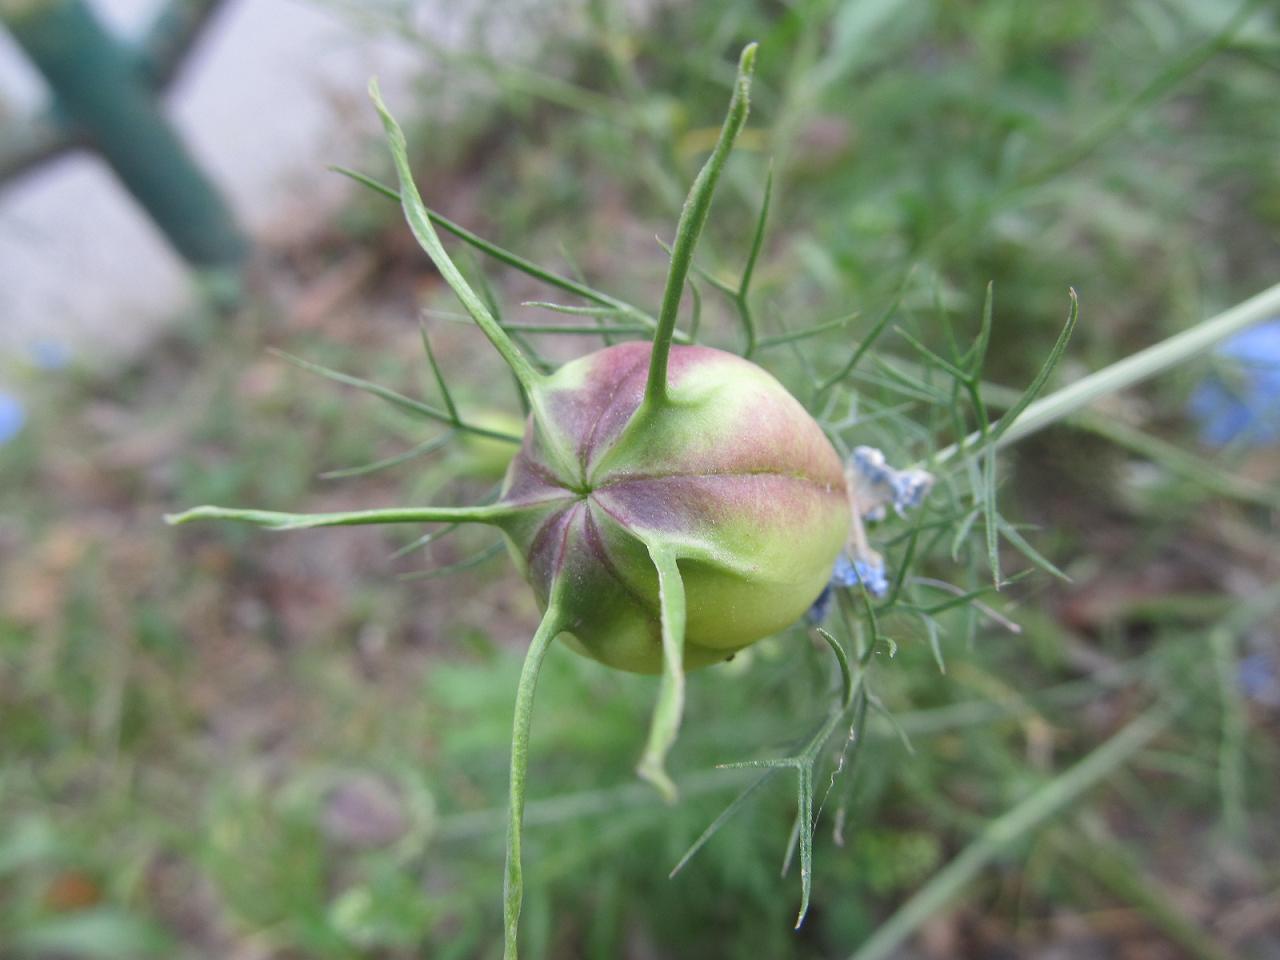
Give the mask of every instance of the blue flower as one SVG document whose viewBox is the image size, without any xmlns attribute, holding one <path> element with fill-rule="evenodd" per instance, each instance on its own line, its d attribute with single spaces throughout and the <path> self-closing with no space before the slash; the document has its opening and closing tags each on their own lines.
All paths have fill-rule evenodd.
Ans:
<svg viewBox="0 0 1280 960">
<path fill-rule="evenodd" d="M 1222 362 L 1222 369 L 1208 377 L 1197 386 L 1188 402 L 1188 412 L 1200 424 L 1200 437 L 1207 445 L 1222 446 L 1237 441 L 1256 446 L 1280 443 L 1280 317 L 1239 333 L 1224 343 L 1214 352 Z"/>
<path fill-rule="evenodd" d="M 852 515 L 851 533 L 846 549 L 837 556 L 829 581 L 807 612 L 806 617 L 811 624 L 820 624 L 828 614 L 835 589 L 861 586 L 874 598 L 881 599 L 888 595 L 890 587 L 883 560 L 868 543 L 862 520 L 876 521 L 884 519 L 888 505 L 900 516 L 906 511 L 920 505 L 934 483 L 932 474 L 917 468 L 897 470 L 888 465 L 881 450 L 869 446 L 855 447 L 849 458 L 846 471 Z"/>
<path fill-rule="evenodd" d="M 890 591 L 883 564 L 877 557 L 875 561 L 856 561 L 853 566 L 858 583 L 865 587 L 872 596 L 878 599 L 884 598 Z"/>
<path fill-rule="evenodd" d="M 47 339 L 40 339 L 29 344 L 28 350 L 30 359 L 33 365 L 42 370 L 54 371 L 66 368 L 71 362 L 71 351 L 59 341 Z"/>
<path fill-rule="evenodd" d="M 1280 675 L 1277 671 L 1277 665 L 1274 659 L 1262 653 L 1253 653 L 1239 660 L 1237 679 L 1240 691 L 1246 697 L 1264 705 L 1280 706 Z"/>
<path fill-rule="evenodd" d="M 899 516 L 919 505 L 932 487 L 935 478 L 926 471 L 916 468 L 897 470 L 888 465 L 883 453 L 879 449 L 868 446 L 860 446 L 855 448 L 849 459 L 850 475 L 862 517 L 874 521 L 884 519 L 886 505 L 891 505 Z"/>
<path fill-rule="evenodd" d="M 5 392 L 0 392 L 0 444 L 4 444 L 15 437 L 21 431 L 26 419 L 25 408 L 17 398 Z"/>
<path fill-rule="evenodd" d="M 889 584 L 880 557 L 852 560 L 842 551 L 837 557 L 830 580 L 808 611 L 806 617 L 811 624 L 818 624 L 824 621 L 829 611 L 834 588 L 850 588 L 862 585 L 875 599 L 881 599 L 889 593 Z"/>
<path fill-rule="evenodd" d="M 849 542 L 837 558 L 829 580 L 805 616 L 810 623 L 822 623 L 831 609 L 832 591 L 860 586 L 878 600 L 888 596 L 888 577 L 884 571 L 884 561 L 869 544 L 863 521 L 883 520 L 887 506 L 900 516 L 913 507 L 919 507 L 933 485 L 933 475 L 914 467 L 909 470 L 896 470 L 884 460 L 884 454 L 873 447 L 855 447 L 846 470 L 852 519 Z"/>
<path fill-rule="evenodd" d="M 825 621 L 829 611 L 833 595 L 832 585 L 828 582 L 806 613 L 806 620 L 813 625 L 818 625 Z"/>
</svg>

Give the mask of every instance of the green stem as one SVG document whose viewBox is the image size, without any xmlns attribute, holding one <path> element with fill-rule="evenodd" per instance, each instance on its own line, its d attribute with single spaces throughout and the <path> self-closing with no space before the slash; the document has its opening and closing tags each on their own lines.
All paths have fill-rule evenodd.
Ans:
<svg viewBox="0 0 1280 960">
<path fill-rule="evenodd" d="M 409 225 L 416 238 L 465 308 L 508 365 L 526 392 L 532 395 L 544 378 L 518 349 L 455 265 L 441 243 L 414 182 L 407 158 L 407 142 L 402 130 L 384 105 L 376 79 L 370 82 L 369 94 L 381 118 L 400 185 L 401 202 Z"/>
<path fill-rule="evenodd" d="M 518 929 L 523 893 L 523 879 L 521 859 L 521 840 L 528 758 L 528 747 L 535 690 L 542 663 L 551 642 L 563 628 L 559 607 L 553 599 L 542 619 L 527 652 L 517 690 L 513 724 L 505 879 L 504 884 L 504 960 L 516 960 L 518 953 Z"/>
<path fill-rule="evenodd" d="M 369 85 L 369 93 L 380 115 L 400 183 L 400 195 L 407 220 L 415 237 L 465 308 L 508 365 L 529 405 L 535 424 L 542 426 L 552 422 L 546 410 L 542 387 L 547 378 L 524 355 L 481 298 L 462 275 L 446 252 L 432 224 L 429 214 L 413 181 L 407 158 L 407 144 L 403 132 L 382 101 L 376 80 Z M 557 432 L 543 430 L 541 436 L 549 456 L 556 461 L 562 476 L 571 476 L 577 467 L 576 457 L 563 437 Z"/>
<path fill-rule="evenodd" d="M 711 155 L 697 176 L 683 207 L 679 221 L 652 351 L 643 406 L 666 403 L 667 398 L 667 375 L 668 361 L 679 309 L 695 246 L 707 219 L 715 187 L 735 141 L 745 122 L 749 108 L 749 90 L 758 46 L 754 42 L 742 50 L 734 90 L 723 126 Z"/>
<path fill-rule="evenodd" d="M 1069 833 L 1064 831 L 1053 837 L 1053 846 L 1080 869 L 1114 894 L 1136 907 L 1162 932 L 1196 960 L 1235 960 L 1236 955 L 1217 943 L 1211 934 L 1189 917 L 1159 881 L 1142 870 L 1132 855 L 1117 838 L 1106 834 L 1095 839 L 1082 829 Z"/>
<path fill-rule="evenodd" d="M 431 507 L 379 509 L 349 512 L 302 514 L 211 506 L 200 506 L 178 514 L 165 515 L 165 522 L 170 525 L 179 525 L 193 521 L 210 519 L 240 521 L 280 531 L 336 526 L 405 523 L 437 522 L 498 524 L 518 509 L 504 504 L 469 507 Z"/>
<path fill-rule="evenodd" d="M 416 458 L 430 454 L 445 446 L 455 438 L 455 432 L 450 430 L 398 454 L 380 460 L 355 467 L 335 469 L 319 474 L 321 480 L 343 479 L 365 475 L 402 464 Z"/>
<path fill-rule="evenodd" d="M 1112 416 L 1086 409 L 1077 409 L 1065 416 L 1064 421 L 1072 426 L 1105 439 L 1137 455 L 1152 461 L 1177 476 L 1187 479 L 1210 492 L 1243 502 L 1280 510 L 1280 491 L 1244 477 L 1230 475 L 1214 464 Z M 979 381 L 977 385 L 983 402 L 988 407 L 1011 409 L 1021 396 L 1018 390 L 986 381 Z M 910 361 L 895 359 L 893 369 L 909 380 L 923 380 L 926 374 L 923 366 Z"/>
<path fill-rule="evenodd" d="M 651 544 L 648 549 L 658 573 L 663 657 L 663 679 L 652 719 L 646 748 L 637 769 L 639 776 L 653 784 L 670 804 L 677 799 L 677 789 L 665 769 L 665 759 L 676 738 L 683 713 L 685 682 L 683 665 L 686 621 L 686 599 L 683 581 L 673 552 Z"/>
<path fill-rule="evenodd" d="M 1276 284 L 1251 298 L 1193 327 L 1114 363 L 1028 405 L 1001 433 L 997 446 L 1007 446 L 1071 415 L 1101 397 L 1116 393 L 1164 372 L 1202 354 L 1220 342 L 1241 331 L 1280 314 L 1280 284 Z M 940 451 L 933 462 L 944 463 L 963 449 L 982 439 L 975 434 Z"/>
<path fill-rule="evenodd" d="M 848 710 L 852 705 L 855 691 L 854 680 L 847 654 L 835 637 L 823 628 L 818 627 L 816 631 L 832 651 L 837 660 L 840 672 L 842 689 L 841 706 L 841 711 Z"/>
<path fill-rule="evenodd" d="M 935 914 L 972 881 L 981 869 L 1011 844 L 1071 804 L 1082 794 L 1124 763 L 1166 728 L 1172 716 L 1165 707 L 1156 707 L 1141 715 L 1091 754 L 991 823 L 965 850 L 941 870 L 894 914 L 851 956 L 849 960 L 882 960 L 893 955 L 902 944 L 922 923 Z"/>
<path fill-rule="evenodd" d="M 505 328 L 509 331 L 521 333 L 571 335 L 596 335 L 607 334 L 620 336 L 647 334 L 651 328 L 646 326 L 638 325 L 627 326 L 623 325 L 612 326 L 604 324 L 590 325 L 539 324 L 514 322 L 505 324 Z"/>
<path fill-rule="evenodd" d="M 841 678 L 841 700 L 828 713 L 827 717 L 799 753 L 786 757 L 724 764 L 721 769 L 763 768 L 767 770 L 792 769 L 797 773 L 797 798 L 796 815 L 782 870 L 784 876 L 788 873 L 797 848 L 800 854 L 801 900 L 794 928 L 799 929 L 807 915 L 812 894 L 814 813 L 814 773 L 816 765 L 829 739 L 860 696 L 865 703 L 867 695 L 864 688 L 865 672 L 860 669 L 856 676 L 852 672 L 848 656 L 837 640 L 827 631 L 819 629 L 818 633 L 831 649 L 838 662 Z M 745 797 L 763 782 L 763 777 L 744 791 L 694 844 L 672 871 L 673 876 L 702 847 Z M 831 781 L 841 769 L 838 765 Z"/>
</svg>

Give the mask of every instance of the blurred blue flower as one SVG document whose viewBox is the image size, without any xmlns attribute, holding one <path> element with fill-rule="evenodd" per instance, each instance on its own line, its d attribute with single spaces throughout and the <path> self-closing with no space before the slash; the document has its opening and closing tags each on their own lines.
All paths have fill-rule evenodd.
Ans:
<svg viewBox="0 0 1280 960">
<path fill-rule="evenodd" d="M 1280 706 L 1280 677 L 1275 660 L 1263 653 L 1255 653 L 1242 658 L 1238 665 L 1238 682 L 1241 693 L 1246 697 L 1264 705 L 1273 706 Z"/>
<path fill-rule="evenodd" d="M 859 446 L 854 449 L 849 459 L 850 476 L 860 508 L 861 517 L 877 522 L 885 517 L 887 504 L 900 516 L 920 504 L 935 482 L 933 476 L 926 471 L 916 468 L 897 470 L 889 466 L 881 450 L 869 446 Z"/>
<path fill-rule="evenodd" d="M 812 625 L 818 625 L 824 622 L 829 612 L 833 594 L 832 586 L 829 582 L 822 590 L 809 609 L 806 614 L 806 620 Z"/>
<path fill-rule="evenodd" d="M 33 342 L 28 346 L 28 351 L 32 364 L 41 370 L 52 371 L 64 369 L 70 364 L 72 355 L 70 349 L 64 344 L 55 340 L 41 339 Z"/>
<path fill-rule="evenodd" d="M 882 450 L 868 446 L 859 446 L 854 449 L 848 460 L 846 473 L 853 516 L 849 542 L 837 558 L 829 581 L 805 615 L 808 622 L 815 625 L 823 622 L 829 611 L 834 589 L 861 586 L 874 598 L 881 599 L 888 595 L 890 587 L 883 560 L 869 545 L 862 520 L 874 521 L 883 520 L 890 505 L 899 516 L 921 503 L 934 483 L 934 477 L 926 471 L 916 468 L 897 470 L 888 465 Z"/>
<path fill-rule="evenodd" d="M 850 560 L 846 554 L 842 552 L 836 559 L 829 585 L 839 587 L 851 587 L 857 585 L 861 579 L 855 563 Z"/>
<path fill-rule="evenodd" d="M 884 598 L 889 593 L 889 585 L 883 564 L 878 557 L 874 560 L 856 561 L 853 566 L 856 579 L 855 583 L 864 586 L 871 595 L 878 599 Z"/>
<path fill-rule="evenodd" d="M 851 560 L 843 551 L 836 560 L 830 580 L 808 611 L 805 618 L 812 624 L 819 624 L 824 621 L 829 611 L 834 588 L 851 588 L 861 585 L 876 599 L 883 599 L 889 593 L 889 585 L 883 564 L 877 555 L 865 559 Z"/>
<path fill-rule="evenodd" d="M 1208 445 L 1223 446 L 1236 441 L 1258 446 L 1280 443 L 1280 317 L 1242 332 L 1224 342 L 1215 352 L 1222 363 L 1222 369 L 1201 382 L 1193 392 L 1188 403 L 1188 413 L 1199 423 L 1201 440 Z"/>
<path fill-rule="evenodd" d="M 21 431 L 26 419 L 25 409 L 21 402 L 13 395 L 0 391 L 0 444 L 4 444 L 15 437 Z"/>
</svg>

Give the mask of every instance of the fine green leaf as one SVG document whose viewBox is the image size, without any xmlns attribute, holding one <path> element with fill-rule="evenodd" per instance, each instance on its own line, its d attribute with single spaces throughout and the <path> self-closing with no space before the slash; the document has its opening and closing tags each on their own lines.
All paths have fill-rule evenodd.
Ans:
<svg viewBox="0 0 1280 960">
<path fill-rule="evenodd" d="M 909 271 L 902 281 L 889 305 L 884 309 L 867 334 L 856 346 L 849 358 L 839 371 L 820 384 L 810 405 L 811 409 L 820 406 L 827 393 L 852 373 L 862 358 L 887 328 L 895 315 L 912 274 Z"/>
<path fill-rule="evenodd" d="M 431 345 L 430 338 L 425 325 L 420 325 L 421 337 L 429 364 L 448 413 L 454 425 L 461 423 L 458 411 Z"/>
<path fill-rule="evenodd" d="M 1009 408 L 992 429 L 987 443 L 995 444 L 1006 433 L 1040 393 L 1063 357 L 1077 324 L 1079 316 L 1079 302 L 1075 289 L 1069 290 L 1070 306 L 1067 320 L 1054 345 L 1034 378 L 1013 406 Z"/>
<path fill-rule="evenodd" d="M 560 304 L 548 301 L 522 301 L 522 306 L 542 309 L 570 316 L 609 317 L 622 315 L 622 311 L 614 307 L 608 306 L 583 306 Z"/>
<path fill-rule="evenodd" d="M 346 374 L 270 347 L 268 352 L 302 369 L 338 383 L 356 388 L 377 397 L 407 413 L 437 421 L 454 427 L 459 430 L 519 445 L 522 437 L 502 431 L 483 427 L 454 419 L 450 412 L 410 398 L 390 389 L 363 379 Z"/>
<path fill-rule="evenodd" d="M 753 794 L 779 771 L 782 767 L 775 766 L 767 769 L 741 791 L 721 812 L 694 842 L 670 871 L 669 877 L 675 877 L 690 861 L 746 802 Z M 731 764 L 718 767 L 718 769 L 726 769 L 735 766 Z"/>
<path fill-rule="evenodd" d="M 761 338 L 757 343 L 757 352 L 763 350 L 808 339 L 836 329 L 841 329 L 860 316 L 859 312 L 853 312 L 837 318 L 819 323 L 812 326 L 769 337 Z"/>
<path fill-rule="evenodd" d="M 417 582 L 443 578 L 463 571 L 476 568 L 504 551 L 506 545 L 501 541 L 489 545 L 472 556 L 451 564 L 427 570 L 411 572 L 398 575 L 397 579 L 408 582 Z"/>
<path fill-rule="evenodd" d="M 762 249 L 766 226 L 773 190 L 773 169 L 771 164 L 768 171 L 762 202 L 756 221 L 749 253 L 743 268 L 736 295 L 735 300 L 743 327 L 745 340 L 743 352 L 744 357 L 750 359 L 758 347 L 756 326 L 750 306 L 750 288 L 757 262 Z"/>
<path fill-rule="evenodd" d="M 434 437 L 406 451 L 384 459 L 361 466 L 331 470 L 320 474 L 320 479 L 343 479 L 365 475 L 402 464 L 418 457 L 427 455 L 447 445 L 455 436 L 455 431 L 451 430 L 439 436 Z"/>
<path fill-rule="evenodd" d="M 643 322 L 650 331 L 656 326 L 656 320 L 639 308 L 574 280 L 550 272 L 532 262 L 485 239 L 435 211 L 428 209 L 428 215 L 432 223 L 494 259 L 553 287 L 612 309 Z M 371 177 L 344 167 L 335 166 L 331 169 L 398 203 L 402 197 L 397 190 Z"/>
</svg>

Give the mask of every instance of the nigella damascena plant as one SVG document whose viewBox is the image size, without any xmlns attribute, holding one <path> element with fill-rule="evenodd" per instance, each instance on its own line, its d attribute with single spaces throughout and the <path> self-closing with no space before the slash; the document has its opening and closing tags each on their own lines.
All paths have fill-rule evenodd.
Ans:
<svg viewBox="0 0 1280 960">
<path fill-rule="evenodd" d="M 521 829 L 533 693 L 541 663 L 553 641 L 618 670 L 662 675 L 657 702 L 638 772 L 671 798 L 676 790 L 664 767 L 682 715 L 685 671 L 728 659 L 737 651 L 802 619 L 840 564 L 869 558 L 860 518 L 887 503 L 903 509 L 919 501 L 928 483 L 884 468 L 878 475 L 843 462 L 815 419 L 771 374 L 741 356 L 703 346 L 677 343 L 676 322 L 697 238 L 705 222 L 716 181 L 746 117 L 755 45 L 742 53 L 731 104 L 717 146 L 696 180 L 680 218 L 662 305 L 651 341 L 615 344 L 542 374 L 521 351 L 448 257 L 411 177 L 403 134 L 371 84 L 371 94 L 381 115 L 400 183 L 399 197 L 413 232 L 457 297 L 516 376 L 531 412 L 495 503 L 471 507 L 427 507 L 308 515 L 202 506 L 170 518 L 173 523 L 216 518 L 245 521 L 280 530 L 353 524 L 438 522 L 487 524 L 499 529 L 544 614 L 529 648 L 516 695 L 504 912 L 506 957 L 514 958 L 522 892 Z M 802 837 L 803 876 L 807 903 L 809 846 Z M 449 423 L 465 427 L 446 392 Z M 493 436 L 495 431 L 471 425 L 472 433 Z"/>
</svg>

